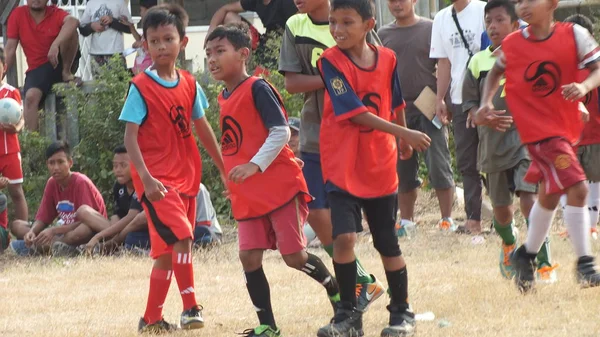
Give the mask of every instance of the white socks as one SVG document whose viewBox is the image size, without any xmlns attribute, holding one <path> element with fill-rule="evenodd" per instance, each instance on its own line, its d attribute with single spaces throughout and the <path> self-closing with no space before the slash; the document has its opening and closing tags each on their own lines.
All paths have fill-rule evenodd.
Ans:
<svg viewBox="0 0 600 337">
<path fill-rule="evenodd" d="M 537 254 L 541 248 L 549 233 L 552 222 L 554 216 L 555 210 L 550 210 L 543 208 L 536 200 L 531 210 L 529 218 L 529 225 L 527 239 L 525 245 L 527 252 L 531 254 Z"/>
<path fill-rule="evenodd" d="M 578 257 L 587 256 L 591 255 L 590 240 L 590 215 L 587 209 L 587 206 L 581 207 L 566 205 L 563 213 L 569 236 L 572 242 L 575 251 Z"/>
<path fill-rule="evenodd" d="M 590 228 L 596 228 L 599 217 L 599 211 L 598 207 L 600 206 L 600 183 L 596 182 L 591 182 L 593 183 L 589 183 L 588 208 L 590 216 Z"/>
</svg>

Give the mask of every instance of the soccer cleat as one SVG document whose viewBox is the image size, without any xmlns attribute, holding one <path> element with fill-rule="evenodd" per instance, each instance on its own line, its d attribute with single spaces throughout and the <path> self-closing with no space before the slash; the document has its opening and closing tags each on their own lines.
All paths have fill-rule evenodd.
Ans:
<svg viewBox="0 0 600 337">
<path fill-rule="evenodd" d="M 532 290 L 535 283 L 535 272 L 536 268 L 535 255 L 529 254 L 526 252 L 524 244 L 513 253 L 511 257 L 511 263 L 513 267 L 515 274 L 515 282 L 518 288 L 522 293 L 526 293 Z"/>
<path fill-rule="evenodd" d="M 555 269 L 560 265 L 556 264 L 551 266 L 545 265 L 544 265 L 538 268 L 536 272 L 536 282 L 542 283 L 549 284 L 555 283 L 557 280 L 557 274 Z"/>
<path fill-rule="evenodd" d="M 441 231 L 447 231 L 454 232 L 457 230 L 458 226 L 454 223 L 453 219 L 449 218 L 443 218 L 438 222 L 438 226 Z"/>
<path fill-rule="evenodd" d="M 202 312 L 203 308 L 200 306 L 196 306 L 184 311 L 181 315 L 180 325 L 182 329 L 190 330 L 191 329 L 199 329 L 204 327 L 204 321 L 202 316 Z"/>
<path fill-rule="evenodd" d="M 577 280 L 583 288 L 591 287 L 595 287 L 600 285 L 600 273 L 598 273 L 595 267 L 594 258 L 591 256 L 583 256 L 578 259 L 576 271 Z"/>
<path fill-rule="evenodd" d="M 357 309 L 363 313 L 367 311 L 369 306 L 376 300 L 384 294 L 385 290 L 382 284 L 372 275 L 370 275 L 374 282 L 371 283 L 357 284 L 356 287 Z"/>
<path fill-rule="evenodd" d="M 362 312 L 361 312 L 346 303 L 340 302 L 337 305 L 336 313 L 331 322 L 331 323 L 319 329 L 317 333 L 317 337 L 360 337 L 365 336 L 362 327 Z"/>
<path fill-rule="evenodd" d="M 148 334 L 160 334 L 165 333 L 172 332 L 177 330 L 177 326 L 169 323 L 162 319 L 156 322 L 151 324 L 147 324 L 142 316 L 138 324 L 138 332 L 141 334 L 147 333 Z"/>
<path fill-rule="evenodd" d="M 27 247 L 24 240 L 12 240 L 9 245 L 12 251 L 16 254 L 20 256 L 30 256 L 35 255 L 36 252 L 34 248 Z"/>
<path fill-rule="evenodd" d="M 281 337 L 282 335 L 280 329 L 275 330 L 271 326 L 267 325 L 261 325 L 253 329 L 248 329 L 243 332 L 244 333 L 238 334 L 246 337 Z"/>
<path fill-rule="evenodd" d="M 77 247 L 69 245 L 65 243 L 59 241 L 52 243 L 52 249 L 51 247 L 52 255 L 55 257 L 74 257 L 79 255 L 80 253 Z"/>
<path fill-rule="evenodd" d="M 500 270 L 502 276 L 507 279 L 511 279 L 515 276 L 515 272 L 511 262 L 511 255 L 515 252 L 517 245 L 516 241 L 513 245 L 507 245 L 502 243 L 500 254 L 500 260 L 499 264 Z"/>
<path fill-rule="evenodd" d="M 381 337 L 398 337 L 411 336 L 415 334 L 416 328 L 416 322 L 414 313 L 409 309 L 399 308 L 390 304 L 387 308 L 390 312 L 389 326 L 383 329 L 381 333 Z"/>
<path fill-rule="evenodd" d="M 395 225 L 395 229 L 397 237 L 405 237 L 406 235 L 406 231 L 404 226 L 400 223 L 396 223 Z"/>
</svg>

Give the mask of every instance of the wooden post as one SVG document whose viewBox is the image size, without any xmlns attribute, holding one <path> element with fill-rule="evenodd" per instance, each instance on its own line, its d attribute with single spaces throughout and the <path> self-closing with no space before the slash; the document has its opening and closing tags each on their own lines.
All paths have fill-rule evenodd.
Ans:
<svg viewBox="0 0 600 337">
<path fill-rule="evenodd" d="M 46 97 L 45 102 L 43 118 L 44 122 L 44 135 L 53 142 L 57 140 L 56 116 L 57 114 L 56 107 L 57 109 L 56 100 L 56 95 L 54 92 L 50 92 Z"/>
<path fill-rule="evenodd" d="M 8 0 L 0 17 L 0 24 L 2 24 L 2 34 L 3 38 L 4 46 L 6 46 L 7 40 L 7 21 L 10 14 L 15 7 L 17 7 L 19 0 Z M 15 87 L 19 87 L 18 84 L 18 77 L 16 61 L 6 74 L 6 79 L 9 84 Z"/>
</svg>

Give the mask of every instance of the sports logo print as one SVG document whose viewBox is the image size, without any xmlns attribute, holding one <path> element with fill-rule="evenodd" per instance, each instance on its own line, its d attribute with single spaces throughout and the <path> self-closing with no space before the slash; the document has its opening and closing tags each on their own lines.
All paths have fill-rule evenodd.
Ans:
<svg viewBox="0 0 600 337">
<path fill-rule="evenodd" d="M 186 120 L 185 115 L 185 109 L 181 106 L 177 106 L 173 105 L 170 109 L 169 114 L 170 118 L 173 123 L 177 128 L 177 131 L 180 137 L 185 138 L 191 136 L 191 131 L 188 120 Z"/>
<path fill-rule="evenodd" d="M 362 97 L 361 101 L 362 103 L 369 111 L 377 116 L 379 116 L 381 100 L 381 96 L 379 94 L 375 93 L 367 93 Z M 362 126 L 359 128 L 362 133 L 372 132 L 374 130 L 371 128 L 367 128 Z"/>
<path fill-rule="evenodd" d="M 347 92 L 347 89 L 345 85 L 343 80 L 338 77 L 336 77 L 332 79 L 331 78 L 330 82 L 336 96 L 339 96 Z"/>
<path fill-rule="evenodd" d="M 236 120 L 229 116 L 225 116 L 222 120 L 221 125 L 221 130 L 222 134 L 221 139 L 221 151 L 223 156 L 231 156 L 236 154 L 239 150 L 242 144 L 243 138 L 242 130 L 240 124 Z"/>
<path fill-rule="evenodd" d="M 556 156 L 554 163 L 555 168 L 560 169 L 558 170 L 563 170 L 571 166 L 571 159 L 568 155 L 564 154 L 563 154 Z"/>
<path fill-rule="evenodd" d="M 547 97 L 556 91 L 559 86 L 561 78 L 561 73 L 559 68 L 555 63 L 547 61 L 535 61 L 528 66 L 524 75 L 524 81 L 532 83 L 532 91 L 535 96 L 542 97 Z"/>
</svg>

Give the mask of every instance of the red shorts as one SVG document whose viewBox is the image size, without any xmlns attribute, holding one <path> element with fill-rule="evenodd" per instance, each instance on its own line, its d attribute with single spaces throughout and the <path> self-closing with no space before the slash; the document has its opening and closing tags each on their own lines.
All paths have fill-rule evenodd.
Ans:
<svg viewBox="0 0 600 337">
<path fill-rule="evenodd" d="M 545 193 L 550 194 L 561 193 L 568 188 L 579 182 L 586 180 L 586 176 L 576 154 L 576 150 L 569 142 L 562 138 L 553 138 L 534 144 L 530 144 L 527 146 L 532 162 L 524 178 L 525 182 L 536 184 L 543 180 L 545 184 Z"/>
<path fill-rule="evenodd" d="M 151 247 L 150 256 L 155 259 L 163 255 L 172 253 L 173 245 L 177 242 L 189 238 L 193 238 L 193 232 L 196 214 L 196 198 L 183 196 L 173 191 L 169 191 L 161 201 L 151 202 L 144 195 L 142 198 L 142 205 L 146 215 L 150 237 Z"/>
<path fill-rule="evenodd" d="M 0 156 L 0 173 L 5 177 L 9 179 L 10 184 L 19 184 L 23 182 L 23 175 L 21 163 L 21 156 L 20 151 L 16 153 L 12 153 Z"/>
<path fill-rule="evenodd" d="M 308 207 L 304 198 L 299 197 L 295 197 L 292 201 L 269 214 L 259 218 L 244 221 L 240 221 L 238 225 L 239 243 L 239 247 L 240 251 L 254 250 L 278 249 L 282 255 L 287 255 L 296 253 L 305 249 L 306 243 L 306 239 L 303 232 L 303 227 L 308 215 Z"/>
</svg>

